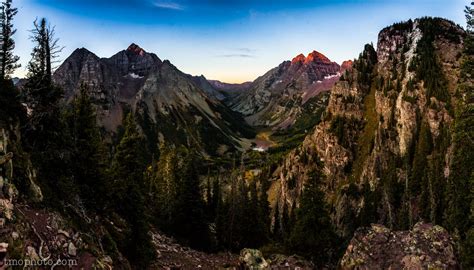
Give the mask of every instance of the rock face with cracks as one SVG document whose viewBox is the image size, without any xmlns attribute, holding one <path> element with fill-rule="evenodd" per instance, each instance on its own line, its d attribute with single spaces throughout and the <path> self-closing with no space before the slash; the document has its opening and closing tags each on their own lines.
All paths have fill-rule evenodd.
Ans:
<svg viewBox="0 0 474 270">
<path fill-rule="evenodd" d="M 411 231 L 393 231 L 381 225 L 374 224 L 369 228 L 362 228 L 358 229 L 349 244 L 340 264 L 340 268 L 345 270 L 354 269 L 362 269 L 366 270 L 373 269 L 459 269 L 455 254 L 454 243 L 449 234 L 445 229 L 439 226 L 419 222 L 415 225 Z"/>
</svg>

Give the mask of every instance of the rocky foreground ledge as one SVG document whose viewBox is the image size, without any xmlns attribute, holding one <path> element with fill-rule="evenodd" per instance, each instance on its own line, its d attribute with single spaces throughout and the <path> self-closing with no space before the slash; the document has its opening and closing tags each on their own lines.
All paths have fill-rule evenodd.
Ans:
<svg viewBox="0 0 474 270">
<path fill-rule="evenodd" d="M 359 228 L 350 242 L 340 264 L 340 269 L 357 269 L 361 270 L 378 269 L 459 269 L 454 249 L 454 243 L 448 232 L 440 226 L 423 223 L 417 223 L 411 231 L 393 231 L 381 225 L 374 224 L 369 228 Z"/>
</svg>

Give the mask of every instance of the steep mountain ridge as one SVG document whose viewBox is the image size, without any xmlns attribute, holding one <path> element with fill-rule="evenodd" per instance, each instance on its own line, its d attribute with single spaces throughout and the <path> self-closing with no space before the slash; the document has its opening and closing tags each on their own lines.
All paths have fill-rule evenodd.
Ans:
<svg viewBox="0 0 474 270">
<path fill-rule="evenodd" d="M 125 50 L 121 51 L 109 58 L 100 58 L 85 49 L 77 49 L 57 70 L 54 75 L 55 82 L 65 90 L 66 101 L 71 102 L 83 83 L 87 86 L 96 105 L 99 123 L 109 132 L 116 132 L 122 121 L 125 112 L 129 110 L 136 111 L 141 125 L 151 144 L 157 145 L 161 142 L 167 141 L 197 146 L 209 153 L 223 153 L 229 150 L 243 147 L 241 137 L 252 136 L 252 132 L 245 125 L 239 115 L 231 111 L 219 101 L 224 97 L 212 88 L 204 77 L 194 77 L 180 71 L 167 60 L 161 61 L 155 54 L 147 52 L 136 44 L 132 44 Z M 205 139 L 206 136 L 213 136 L 212 140 Z"/>
<path fill-rule="evenodd" d="M 297 56 L 290 61 L 286 61 L 255 80 L 248 89 L 238 95 L 229 102 L 231 108 L 245 115 L 248 123 L 255 126 L 267 126 L 277 129 L 285 129 L 294 124 L 302 112 L 302 106 L 313 97 L 324 91 L 328 91 L 337 80 L 340 75 L 341 68 L 337 63 L 330 61 L 326 56 L 316 51 L 312 51 L 307 57 L 302 54 Z"/>
<path fill-rule="evenodd" d="M 282 208 L 286 203 L 289 209 L 297 205 L 304 183 L 312 178 L 311 171 L 321 169 L 325 176 L 322 187 L 331 210 L 333 222 L 342 236 L 350 236 L 355 228 L 373 222 L 385 224 L 391 228 L 407 228 L 422 219 L 437 223 L 442 222 L 442 199 L 444 195 L 439 193 L 448 182 L 452 150 L 450 130 L 453 124 L 453 110 L 458 104 L 456 93 L 458 82 L 464 30 L 450 21 L 436 18 L 424 18 L 391 25 L 380 32 L 376 51 L 368 44 L 350 71 L 345 73 L 332 89 L 329 102 L 324 119 L 304 141 L 301 147 L 292 151 L 275 173 L 280 186 L 276 206 Z M 323 162 L 322 168 L 317 167 L 318 160 Z"/>
</svg>

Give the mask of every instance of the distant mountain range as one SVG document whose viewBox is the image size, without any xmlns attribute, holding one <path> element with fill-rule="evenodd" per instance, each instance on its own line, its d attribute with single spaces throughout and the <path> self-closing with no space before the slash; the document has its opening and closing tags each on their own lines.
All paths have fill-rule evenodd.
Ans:
<svg viewBox="0 0 474 270">
<path fill-rule="evenodd" d="M 321 92 L 329 91 L 338 79 L 343 71 L 351 66 L 351 61 L 346 61 L 342 67 L 317 51 L 313 51 L 305 57 L 302 53 L 290 61 L 286 61 L 282 63 L 262 76 L 258 78 L 232 99 L 228 103 L 232 109 L 241 113 L 245 116 L 248 123 L 255 126 L 268 126 L 277 129 L 284 129 L 293 125 L 301 115 L 303 105 Z"/>
<path fill-rule="evenodd" d="M 70 102 L 78 93 L 82 84 L 88 88 L 97 108 L 98 121 L 106 131 L 114 133 L 121 124 L 125 113 L 130 110 L 136 111 L 142 125 L 148 122 L 146 133 L 155 144 L 166 141 L 196 145 L 209 154 L 224 153 L 232 149 L 244 149 L 250 146 L 249 138 L 253 138 L 254 134 L 249 125 L 270 127 L 284 129 L 292 126 L 303 113 L 305 104 L 320 93 L 329 90 L 338 79 L 342 71 L 352 66 L 350 61 L 344 63 L 342 67 L 315 50 L 306 57 L 302 54 L 297 56 L 291 61 L 286 61 L 254 81 L 240 84 L 230 84 L 214 80 L 208 80 L 203 76 L 193 76 L 182 72 L 167 60 L 162 61 L 156 54 L 149 53 L 136 44 L 131 44 L 128 48 L 117 53 L 109 58 L 101 58 L 84 48 L 76 49 L 54 73 L 54 81 L 64 89 L 66 101 Z"/>
<path fill-rule="evenodd" d="M 180 71 L 167 60 L 163 61 L 154 54 L 147 52 L 136 44 L 132 44 L 125 50 L 121 51 L 109 58 L 101 58 L 84 48 L 75 50 L 54 73 L 54 81 L 65 90 L 65 99 L 70 102 L 77 94 L 82 84 L 87 86 L 96 105 L 99 123 L 109 132 L 116 132 L 121 123 L 125 113 L 130 110 L 135 111 L 145 134 L 149 136 L 149 140 L 155 144 L 166 141 L 180 143 L 197 146 L 208 154 L 224 153 L 228 150 L 245 147 L 244 138 L 253 136 L 251 129 L 247 127 L 242 118 L 222 104 L 219 100 L 223 98 L 223 94 L 214 89 L 204 77 L 194 77 Z"/>
</svg>

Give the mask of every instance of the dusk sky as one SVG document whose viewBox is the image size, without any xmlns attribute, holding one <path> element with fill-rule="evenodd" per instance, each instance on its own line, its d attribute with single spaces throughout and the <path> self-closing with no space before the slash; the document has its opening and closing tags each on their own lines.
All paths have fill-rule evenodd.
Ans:
<svg viewBox="0 0 474 270">
<path fill-rule="evenodd" d="M 27 63 L 30 59 L 32 44 L 28 37 L 35 18 L 46 17 L 56 28 L 56 33 L 64 49 L 61 56 L 62 61 L 77 48 L 84 47 L 101 57 L 108 57 L 125 48 L 134 41 L 147 51 L 156 53 L 161 59 L 168 59 L 182 71 L 194 75 L 203 75 L 210 79 L 216 79 L 227 82 L 241 82 L 253 80 L 285 60 L 290 60 L 299 53 L 307 54 L 313 50 L 317 50 L 338 63 L 356 57 L 365 43 L 376 42 L 379 30 L 395 22 L 427 15 L 442 17 L 452 20 L 464 27 L 465 23 L 463 8 L 470 0 L 397 0 L 393 1 L 361 0 L 342 1 L 274 0 L 132 0 L 14 0 L 14 5 L 20 9 L 14 23 L 18 31 L 15 37 L 17 43 L 16 54 L 20 55 L 22 67 L 14 74 L 21 77 L 25 76 Z"/>
</svg>

